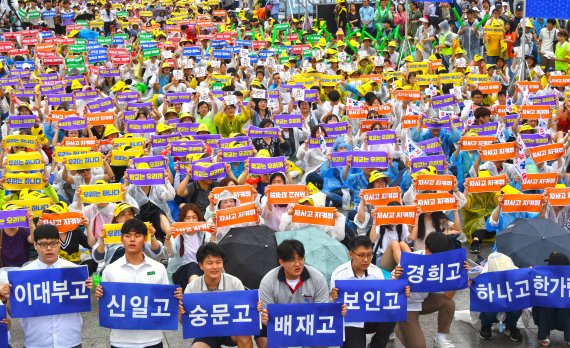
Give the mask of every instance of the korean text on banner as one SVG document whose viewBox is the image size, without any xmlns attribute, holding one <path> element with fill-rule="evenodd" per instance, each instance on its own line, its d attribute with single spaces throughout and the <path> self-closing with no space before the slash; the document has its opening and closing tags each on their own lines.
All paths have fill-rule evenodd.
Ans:
<svg viewBox="0 0 570 348">
<path fill-rule="evenodd" d="M 18 152 L 20 153 L 10 154 L 7 155 L 6 170 L 11 171 L 35 171 L 44 169 L 45 165 L 43 161 L 42 155 L 38 152 Z"/>
<path fill-rule="evenodd" d="M 271 313 L 267 327 L 268 347 L 317 346 L 342 346 L 344 330 L 340 303 L 303 303 L 301 304 L 269 304 L 267 308 L 269 313 Z"/>
<path fill-rule="evenodd" d="M 82 202 L 91 203 L 111 203 L 120 201 L 122 196 L 122 191 L 120 183 L 115 183 L 113 184 L 106 184 L 84 185 L 80 185 L 81 193 L 80 198 Z"/>
<path fill-rule="evenodd" d="M 378 226 L 385 225 L 396 225 L 401 224 L 414 225 L 415 223 L 417 208 L 416 206 L 376 206 L 374 209 L 374 225 Z"/>
<path fill-rule="evenodd" d="M 217 227 L 224 227 L 233 226 L 238 224 L 247 223 L 257 222 L 259 218 L 258 215 L 258 211 L 254 203 L 250 203 L 242 205 L 233 208 L 229 208 L 218 210 L 216 214 L 217 219 L 216 223 Z"/>
<path fill-rule="evenodd" d="M 502 210 L 504 213 L 519 212 L 523 212 L 540 213 L 542 206 L 542 194 L 505 194 L 503 201 Z"/>
<path fill-rule="evenodd" d="M 83 217 L 82 213 L 76 212 L 68 212 L 60 214 L 52 214 L 46 213 L 42 214 L 41 219 L 43 224 L 47 224 L 56 226 L 59 232 L 62 233 L 72 231 L 74 230 L 81 224 Z"/>
<path fill-rule="evenodd" d="M 186 233 L 205 232 L 209 232 L 213 231 L 212 227 L 213 225 L 212 223 L 204 222 L 175 222 L 171 224 L 171 234 L 172 238 L 176 238 L 179 234 Z"/>
<path fill-rule="evenodd" d="M 514 158 L 516 153 L 515 149 L 516 143 L 512 142 L 506 143 L 499 143 L 481 146 L 480 155 L 482 161 L 499 161 L 506 160 Z"/>
<path fill-rule="evenodd" d="M 418 176 L 418 180 L 416 185 L 416 189 L 421 191 L 425 190 L 446 191 L 451 191 L 455 185 L 457 181 L 453 175 L 427 175 L 423 174 Z"/>
<path fill-rule="evenodd" d="M 302 205 L 297 204 L 293 209 L 292 222 L 295 223 L 316 225 L 327 226 L 335 226 L 335 208 L 331 207 L 318 207 Z"/>
<path fill-rule="evenodd" d="M 555 187 L 558 179 L 558 173 L 529 173 L 525 179 L 522 179 L 521 186 L 522 191 L 532 190 L 540 190 L 551 187 Z"/>
<path fill-rule="evenodd" d="M 43 190 L 45 186 L 44 181 L 44 176 L 40 173 L 17 173 L 9 172 L 4 175 L 5 181 L 3 186 L 3 190 L 18 191 L 25 189 L 34 190 Z"/>
<path fill-rule="evenodd" d="M 411 253 L 402 253 L 401 264 L 404 270 L 402 275 L 402 279 L 407 279 L 412 292 L 437 292 L 457 290 L 467 288 L 468 284 L 468 273 L 464 265 L 466 258 L 466 250 L 462 248 L 428 255 L 422 255 Z"/>
<path fill-rule="evenodd" d="M 27 220 L 28 209 L 15 209 L 13 210 L 6 210 L 0 211 L 0 229 L 13 228 L 21 228 L 19 227 L 25 228 L 29 227 L 28 218 Z"/>
<path fill-rule="evenodd" d="M 488 272 L 480 275 L 473 279 L 470 288 L 470 310 L 478 312 L 509 312 L 532 307 L 530 289 L 532 289 L 529 279 L 530 269 L 517 269 L 515 270 Z"/>
<path fill-rule="evenodd" d="M 104 282 L 100 284 L 104 290 L 102 298 L 99 301 L 99 320 L 100 326 L 113 329 L 130 330 L 177 330 L 178 326 L 178 300 L 173 296 L 178 285 L 150 284 L 137 284 L 114 282 Z"/>
<path fill-rule="evenodd" d="M 266 190 L 267 202 L 269 204 L 293 204 L 298 202 L 299 200 L 308 196 L 308 190 L 306 185 L 269 185 Z"/>
<path fill-rule="evenodd" d="M 248 185 L 236 185 L 234 186 L 217 187 L 213 188 L 211 192 L 214 197 L 214 202 L 218 200 L 219 196 L 222 192 L 227 191 L 235 196 L 240 200 L 240 204 L 249 203 L 253 202 L 255 200 L 257 193 L 251 190 L 256 190 L 252 186 Z"/>
<path fill-rule="evenodd" d="M 454 195 L 447 193 L 424 193 L 416 195 L 417 204 L 422 210 L 422 212 L 431 212 L 438 211 L 457 210 L 458 208 L 457 203 L 457 199 Z"/>
<path fill-rule="evenodd" d="M 529 275 L 529 279 L 531 283 L 530 288 L 533 290 L 531 303 L 533 307 L 537 306 L 549 308 L 570 308 L 570 296 L 568 284 L 568 279 L 570 279 L 570 267 L 566 266 L 537 266 L 532 268 Z"/>
<path fill-rule="evenodd" d="M 76 170 L 96 168 L 101 168 L 103 165 L 103 160 L 100 152 L 88 152 L 88 153 L 71 156 L 67 158 L 66 168 L 69 170 Z"/>
<path fill-rule="evenodd" d="M 567 187 L 563 188 L 547 188 L 546 190 L 548 201 L 551 206 L 565 206 L 570 205 L 570 188 Z"/>
<path fill-rule="evenodd" d="M 401 203 L 401 188 L 398 186 L 394 187 L 387 187 L 383 188 L 369 189 L 361 190 L 363 197 L 367 204 L 370 204 L 374 206 L 379 206 L 386 205 L 391 202 L 394 201 Z"/>
<path fill-rule="evenodd" d="M 533 147 L 529 148 L 530 154 L 533 160 L 538 163 L 555 160 L 565 155 L 566 151 L 564 144 L 560 143 L 554 143 L 556 144 L 551 144 Z"/>
<path fill-rule="evenodd" d="M 343 303 L 347 305 L 347 313 L 345 318 L 345 322 L 402 322 L 407 320 L 407 301 L 404 290 L 407 285 L 406 280 L 336 280 L 333 286 L 338 289 L 338 297 L 337 302 Z"/>
<path fill-rule="evenodd" d="M 466 178 L 464 186 L 469 189 L 468 193 L 496 192 L 500 191 L 502 187 L 508 184 L 507 177 L 505 174 L 496 176 L 475 178 Z"/>
<path fill-rule="evenodd" d="M 257 290 L 249 290 L 245 291 L 228 291 L 201 293 L 184 294 L 183 301 L 183 305 L 186 313 L 182 316 L 183 334 L 184 339 L 200 337 L 211 337 L 220 336 L 220 332 L 225 336 L 240 336 L 255 335 L 259 334 L 261 327 L 259 312 L 257 310 L 257 303 L 259 299 Z"/>
<path fill-rule="evenodd" d="M 16 318 L 36 317 L 71 313 L 87 312 L 91 311 L 90 292 L 85 285 L 88 277 L 88 271 L 86 265 L 72 268 L 61 268 L 34 270 L 20 270 L 8 272 L 8 278 L 11 285 L 10 295 L 11 315 Z"/>
</svg>

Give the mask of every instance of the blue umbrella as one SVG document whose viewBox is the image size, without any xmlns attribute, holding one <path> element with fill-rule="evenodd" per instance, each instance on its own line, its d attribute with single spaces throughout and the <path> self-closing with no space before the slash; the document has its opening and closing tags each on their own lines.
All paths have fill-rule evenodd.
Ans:
<svg viewBox="0 0 570 348">
<path fill-rule="evenodd" d="M 348 251 L 346 247 L 338 241 L 327 234 L 323 231 L 316 227 L 309 226 L 298 230 L 279 232 L 275 234 L 278 246 L 283 240 L 290 239 L 294 239 L 302 242 L 305 249 L 305 263 L 319 270 L 325 277 L 330 284 L 331 273 L 340 265 L 349 261 Z"/>
</svg>

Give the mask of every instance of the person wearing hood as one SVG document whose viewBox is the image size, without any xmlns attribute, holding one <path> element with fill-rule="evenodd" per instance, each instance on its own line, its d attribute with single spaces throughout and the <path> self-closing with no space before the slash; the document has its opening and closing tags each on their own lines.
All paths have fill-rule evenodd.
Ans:
<svg viewBox="0 0 570 348">
<path fill-rule="evenodd" d="M 439 23 L 440 33 L 437 35 L 438 39 L 438 44 L 434 48 L 441 54 L 442 58 L 442 62 L 446 69 L 450 69 L 449 68 L 450 59 L 453 53 L 453 38 L 454 34 L 450 30 L 449 24 L 447 20 L 445 20 Z"/>
<path fill-rule="evenodd" d="M 234 208 L 240 206 L 240 200 L 233 194 L 229 190 L 224 190 L 219 194 L 217 202 L 215 206 L 215 210 L 207 221 L 207 222 L 211 223 L 215 223 L 217 220 L 217 211 L 230 208 Z M 225 227 L 216 227 L 216 233 L 211 235 L 211 241 L 216 242 L 220 241 L 229 231 L 229 230 L 234 228 L 241 227 L 255 226 L 265 224 L 261 218 L 258 222 L 253 222 L 243 223 Z"/>
<path fill-rule="evenodd" d="M 348 208 L 350 204 L 350 194 L 349 190 L 344 188 L 344 181 L 342 177 L 342 173 L 345 167 L 335 167 L 331 166 L 331 154 L 327 154 L 327 160 L 321 165 L 321 175 L 323 178 L 323 187 L 322 192 L 327 196 L 325 206 L 331 206 Z M 352 151 L 352 146 L 344 141 L 343 137 L 338 137 L 333 146 L 333 153 L 339 152 Z"/>
<path fill-rule="evenodd" d="M 514 264 L 511 258 L 501 253 L 495 252 L 489 255 L 487 264 L 484 267 L 481 273 L 504 271 L 518 269 Z M 522 314 L 522 310 L 515 310 L 517 311 L 506 312 L 506 318 L 504 321 L 506 325 L 505 330 L 505 334 L 508 334 L 511 340 L 518 342 L 522 340 L 522 334 L 516 325 L 518 320 Z M 498 321 L 497 317 L 499 313 L 495 312 L 481 312 L 479 317 L 481 321 L 480 338 L 486 340 L 490 340 L 492 337 L 492 324 Z"/>
<path fill-rule="evenodd" d="M 261 211 L 261 216 L 264 220 L 265 225 L 274 230 L 278 231 L 279 229 L 282 215 L 288 211 L 289 204 L 267 204 L 267 187 L 265 187 L 265 195 L 261 199 L 260 203 Z M 269 181 L 269 185 L 287 185 L 291 182 L 288 175 L 281 172 L 271 174 Z"/>
<path fill-rule="evenodd" d="M 532 314 L 534 323 L 538 326 L 538 331 L 537 335 L 539 346 L 546 347 L 550 346 L 550 340 L 549 338 L 551 330 L 558 330 L 564 332 L 564 340 L 569 347 L 570 345 L 570 309 L 566 308 L 555 308 L 533 307 Z M 553 251 L 545 262 L 547 262 L 548 266 L 570 266 L 569 258 L 564 254 L 554 251 Z"/>
</svg>

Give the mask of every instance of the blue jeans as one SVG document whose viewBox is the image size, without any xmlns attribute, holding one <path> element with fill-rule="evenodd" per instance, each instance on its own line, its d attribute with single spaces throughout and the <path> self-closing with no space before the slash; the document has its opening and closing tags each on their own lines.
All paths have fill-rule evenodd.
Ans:
<svg viewBox="0 0 570 348">
<path fill-rule="evenodd" d="M 498 322 L 497 317 L 497 312 L 480 312 L 481 327 L 491 327 L 493 323 Z M 515 328 L 518 320 L 522 314 L 521 310 L 518 311 L 506 312 L 506 318 L 504 323 L 510 328 Z"/>
<path fill-rule="evenodd" d="M 325 206 L 329 206 L 329 203 L 332 202 L 334 206 L 338 206 L 338 205 L 342 206 L 343 201 L 343 197 L 342 194 L 336 193 L 339 191 L 343 192 L 339 189 L 335 190 L 329 191 L 325 190 L 321 191 L 326 195 L 326 201 Z"/>
<path fill-rule="evenodd" d="M 487 56 L 486 60 L 487 64 L 495 64 L 498 57 L 499 56 Z"/>
</svg>

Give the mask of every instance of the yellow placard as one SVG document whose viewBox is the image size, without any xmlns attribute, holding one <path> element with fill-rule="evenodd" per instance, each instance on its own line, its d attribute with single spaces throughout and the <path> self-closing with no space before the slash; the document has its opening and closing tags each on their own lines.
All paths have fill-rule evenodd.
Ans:
<svg viewBox="0 0 570 348">
<path fill-rule="evenodd" d="M 140 11 L 139 14 L 140 17 L 153 17 L 152 11 Z"/>
<path fill-rule="evenodd" d="M 89 26 L 92 28 L 102 28 L 104 25 L 104 21 L 94 20 L 89 22 Z"/>
<path fill-rule="evenodd" d="M 116 183 L 112 184 L 106 184 L 84 185 L 80 186 L 81 190 L 81 194 L 80 198 L 82 202 L 89 203 L 109 203 L 121 201 L 121 196 L 122 196 L 120 183 Z"/>
<path fill-rule="evenodd" d="M 461 72 L 457 72 L 455 73 L 451 73 L 441 74 L 439 75 L 441 84 L 453 84 L 458 86 L 462 85 L 464 77 L 464 76 Z"/>
<path fill-rule="evenodd" d="M 95 168 L 102 167 L 103 165 L 103 160 L 100 152 L 90 152 L 83 154 L 75 155 L 67 157 L 67 161 L 66 168 L 69 170 L 75 170 Z"/>
<path fill-rule="evenodd" d="M 418 75 L 417 77 L 417 81 L 419 85 L 423 85 L 438 84 L 439 82 L 439 76 L 437 75 Z"/>
<path fill-rule="evenodd" d="M 34 149 L 36 146 L 37 140 L 37 136 L 31 135 L 8 135 L 3 141 L 4 147 L 22 147 Z"/>
<path fill-rule="evenodd" d="M 104 241 L 106 245 L 117 244 L 122 244 L 121 235 L 121 230 L 124 223 L 115 223 L 113 224 L 104 224 L 104 229 L 106 233 L 105 238 L 104 236 Z M 150 228 L 150 222 L 145 222 L 148 231 Z M 151 241 L 150 240 L 150 233 L 147 234 L 147 242 Z"/>
<path fill-rule="evenodd" d="M 45 164 L 43 160 L 42 155 L 38 152 L 22 152 L 14 154 L 7 154 L 6 171 L 34 171 L 41 170 L 45 168 Z"/>
<path fill-rule="evenodd" d="M 52 198 L 41 198 L 39 199 L 13 200 L 9 203 L 24 208 L 30 208 L 34 217 L 40 217 L 46 208 L 53 204 Z"/>
<path fill-rule="evenodd" d="M 5 174 L 5 181 L 2 187 L 6 190 L 15 191 L 26 189 L 26 188 L 30 190 L 43 190 L 45 187 L 43 179 L 45 179 L 41 173 L 15 173 L 9 172 Z"/>
<path fill-rule="evenodd" d="M 62 162 L 63 158 L 67 158 L 71 156 L 89 153 L 92 149 L 89 147 L 78 147 L 56 146 L 53 153 L 53 157 L 56 162 Z"/>
<path fill-rule="evenodd" d="M 144 149 L 145 143 L 145 139 L 142 137 L 125 137 L 121 138 L 117 138 L 113 139 L 113 144 L 115 148 L 122 147 L 120 146 L 127 145 L 134 149 L 141 148 L 139 149 Z"/>
<path fill-rule="evenodd" d="M 409 72 L 413 72 L 420 71 L 426 72 L 428 71 L 430 66 L 429 63 L 430 62 L 414 62 L 412 63 L 408 63 L 407 66 Z"/>
<path fill-rule="evenodd" d="M 127 166 L 130 159 L 135 158 L 140 156 L 145 152 L 142 150 L 129 150 L 125 151 L 114 149 L 111 153 L 111 165 L 114 166 Z"/>
<path fill-rule="evenodd" d="M 489 82 L 489 76 L 486 74 L 469 74 L 467 77 L 468 84 L 475 85 L 478 83 L 483 82 Z"/>
</svg>

